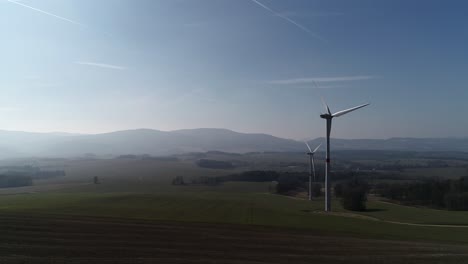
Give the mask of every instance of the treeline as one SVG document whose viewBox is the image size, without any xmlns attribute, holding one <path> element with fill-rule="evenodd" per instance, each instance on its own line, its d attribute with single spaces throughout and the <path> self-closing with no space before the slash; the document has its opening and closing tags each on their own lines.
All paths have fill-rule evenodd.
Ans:
<svg viewBox="0 0 468 264">
<path fill-rule="evenodd" d="M 391 184 L 387 183 L 381 183 L 374 186 L 374 193 L 388 199 L 395 200 L 408 205 L 414 205 L 427 206 L 435 208 L 453 210 L 468 210 L 468 177 L 462 177 L 458 179 L 440 180 L 442 179 L 427 179 L 423 181 L 406 183 L 395 183 Z"/>
<path fill-rule="evenodd" d="M 273 171 L 248 171 L 237 174 L 234 174 L 220 177 L 224 179 L 224 181 L 238 181 L 257 182 L 262 182 L 277 181 L 278 179 L 281 175 L 279 172 Z"/>
<path fill-rule="evenodd" d="M 380 171 L 367 170 L 361 169 L 362 170 L 352 169 L 345 169 L 341 170 L 336 170 L 332 171 L 331 176 L 332 174 L 333 181 L 346 181 L 358 177 L 363 180 L 370 182 L 376 180 L 417 180 L 424 179 L 423 175 L 420 177 L 403 175 L 397 172 L 387 171 L 386 172 Z M 317 181 L 322 182 L 326 179 L 324 177 L 325 173 L 324 169 L 320 168 L 316 169 L 317 177 Z"/>
<path fill-rule="evenodd" d="M 242 173 L 225 176 L 222 177 L 224 181 L 236 181 L 259 182 L 275 182 L 275 189 L 276 193 L 281 194 L 292 194 L 302 192 L 307 192 L 308 188 L 309 174 L 304 172 L 289 172 L 267 171 L 247 171 Z M 318 183 L 313 183 L 312 188 L 312 196 L 316 197 L 321 195 L 322 184 Z"/>
<path fill-rule="evenodd" d="M 115 158 L 118 159 L 124 159 L 143 160 L 162 161 L 176 161 L 180 160 L 176 157 L 168 156 L 152 156 L 148 154 L 135 155 L 133 154 L 124 154 L 126 155 L 121 155 Z"/>
<path fill-rule="evenodd" d="M 43 171 L 39 169 L 31 169 L 33 170 L 14 171 L 16 170 L 6 171 L 0 174 L 11 177 L 31 177 L 31 179 L 47 179 L 51 178 L 62 177 L 66 175 L 65 171 L 61 170 L 55 170 Z"/>
<path fill-rule="evenodd" d="M 230 169 L 234 168 L 234 166 L 231 162 L 225 161 L 214 160 L 206 159 L 201 159 L 196 162 L 196 164 L 200 167 L 204 168 L 219 169 Z"/>
<path fill-rule="evenodd" d="M 280 194 L 288 194 L 307 191 L 309 175 L 306 173 L 286 172 L 268 171 L 247 171 L 241 173 L 215 177 L 202 176 L 185 178 L 181 176 L 175 177 L 172 181 L 172 185 L 217 185 L 226 182 L 240 181 L 247 182 L 275 182 L 275 191 Z M 317 196 L 321 195 L 321 190 L 322 186 L 318 183 L 314 183 L 312 190 L 313 196 Z"/>
<path fill-rule="evenodd" d="M 185 177 L 179 176 L 175 177 L 172 182 L 173 185 L 185 185 L 189 184 L 208 185 L 216 185 L 224 182 L 235 181 L 260 182 L 277 181 L 281 173 L 274 171 L 247 171 L 241 173 L 222 176 L 213 177 L 203 176 L 184 178 Z"/>
<path fill-rule="evenodd" d="M 33 181 L 36 180 L 53 178 L 66 176 L 65 171 L 61 170 L 53 170 L 43 171 L 36 167 L 29 166 L 17 167 L 11 166 L 6 167 L 0 167 L 3 171 L 0 174 L 0 188 L 7 188 L 16 187 L 29 186 L 33 185 Z"/>
<path fill-rule="evenodd" d="M 20 187 L 25 186 L 30 186 L 33 184 L 33 180 L 31 176 L 21 175 L 0 175 L 0 188 Z"/>
<path fill-rule="evenodd" d="M 235 181 L 252 182 L 274 182 L 274 189 L 269 190 L 284 195 L 294 195 L 298 193 L 308 192 L 308 183 L 309 177 L 308 173 L 290 172 L 266 171 L 247 171 L 241 173 L 224 176 L 212 177 L 204 176 L 185 178 L 181 176 L 175 177 L 172 182 L 173 185 L 205 185 L 212 186 L 221 184 L 225 182 Z M 362 211 L 366 210 L 367 195 L 370 188 L 366 181 L 354 177 L 342 183 L 336 184 L 334 188 L 334 192 L 336 196 L 341 198 L 342 205 L 346 209 L 356 211 Z M 314 182 L 311 189 L 312 197 L 318 197 L 322 195 L 322 184 L 318 182 Z"/>
<path fill-rule="evenodd" d="M 176 176 L 172 181 L 173 186 L 174 185 L 205 185 L 212 186 L 221 184 L 223 182 L 221 178 L 219 177 L 215 177 L 201 176 L 185 178 L 182 176 Z"/>
<path fill-rule="evenodd" d="M 396 171 L 400 172 L 406 169 L 429 168 L 444 168 L 449 167 L 448 161 L 440 160 L 433 160 L 421 161 L 410 163 L 403 163 L 399 160 L 392 162 L 385 162 L 369 165 L 370 164 L 365 164 L 358 162 L 350 162 L 349 165 L 351 169 L 355 169 L 359 168 L 365 170 L 379 170 L 392 171 Z"/>
<path fill-rule="evenodd" d="M 42 171 L 41 170 L 37 171 L 31 176 L 35 179 L 47 179 L 51 178 L 62 177 L 66 175 L 65 171 L 61 170 L 46 171 Z"/>
</svg>

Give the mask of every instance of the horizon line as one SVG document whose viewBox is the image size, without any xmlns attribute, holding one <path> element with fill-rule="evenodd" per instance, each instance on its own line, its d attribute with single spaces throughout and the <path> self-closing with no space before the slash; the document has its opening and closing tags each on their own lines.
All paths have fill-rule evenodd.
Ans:
<svg viewBox="0 0 468 264">
<path fill-rule="evenodd" d="M 44 134 L 64 134 L 68 136 L 87 136 L 107 134 L 129 131 L 148 130 L 160 132 L 167 132 L 167 133 L 180 131 L 185 130 L 200 130 L 204 129 L 209 130 L 225 130 L 241 134 L 261 135 L 265 135 L 272 136 L 277 138 L 296 141 L 298 142 L 311 141 L 323 138 L 326 136 L 322 136 L 306 139 L 302 138 L 289 138 L 275 135 L 263 132 L 243 132 L 227 128 L 211 127 L 184 128 L 169 130 L 164 130 L 153 128 L 148 128 L 142 127 L 140 128 L 136 128 L 120 129 L 108 131 L 100 132 L 91 132 L 85 133 L 81 132 L 59 131 L 30 131 L 20 130 L 0 129 L 0 132 L 14 132 L 21 133 Z M 419 137 L 397 136 L 381 138 L 350 138 L 332 137 L 332 139 L 347 140 L 379 140 L 402 139 L 468 139 L 468 136 L 456 136 L 434 137 Z"/>
</svg>

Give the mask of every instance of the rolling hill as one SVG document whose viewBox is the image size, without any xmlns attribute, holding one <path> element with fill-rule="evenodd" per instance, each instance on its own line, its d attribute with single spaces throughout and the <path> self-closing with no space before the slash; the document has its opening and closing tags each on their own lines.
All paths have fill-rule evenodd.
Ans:
<svg viewBox="0 0 468 264">
<path fill-rule="evenodd" d="M 128 130 L 99 134 L 38 133 L 9 131 L 0 131 L 0 158 L 22 157 L 30 156 L 67 157 L 81 156 L 87 154 L 92 154 L 100 156 L 115 156 L 125 154 L 169 155 L 190 152 L 220 151 L 237 153 L 256 152 L 300 152 L 305 151 L 305 145 L 300 141 L 280 138 L 265 134 L 258 134 L 240 133 L 225 129 L 201 128 L 170 131 L 164 131 L 145 129 Z M 468 151 L 468 138 L 392 138 L 388 139 L 332 139 L 332 148 L 339 150 L 383 150 L 416 151 Z M 324 142 L 323 137 L 309 141 L 314 145 Z"/>
</svg>

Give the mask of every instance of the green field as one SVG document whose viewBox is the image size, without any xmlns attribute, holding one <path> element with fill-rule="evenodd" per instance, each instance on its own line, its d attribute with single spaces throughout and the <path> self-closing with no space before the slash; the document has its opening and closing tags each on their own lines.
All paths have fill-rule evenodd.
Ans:
<svg viewBox="0 0 468 264">
<path fill-rule="evenodd" d="M 83 217 L 108 217 L 115 220 L 160 222 L 183 223 L 237 224 L 262 228 L 269 227 L 292 230 L 305 230 L 315 235 L 326 236 L 387 240 L 458 244 L 463 245 L 468 244 L 468 212 L 456 212 L 401 206 L 372 199 L 368 203 L 369 211 L 361 213 L 352 213 L 342 209 L 338 200 L 335 199 L 333 206 L 335 213 L 323 213 L 323 199 L 317 199 L 311 202 L 301 199 L 273 194 L 269 193 L 269 183 L 232 182 L 217 186 L 171 186 L 171 179 L 176 176 L 216 176 L 228 174 L 236 171 L 202 169 L 189 162 L 134 161 L 122 160 L 90 160 L 88 161 L 67 161 L 57 165 L 66 168 L 67 173 L 66 177 L 36 182 L 35 186 L 0 190 L 0 216 L 6 216 L 53 219 L 60 217 L 78 218 Z M 94 176 L 98 176 L 103 183 L 96 185 L 91 183 Z M 448 225 L 446 226 L 424 226 L 426 225 Z M 467 227 L 455 227 L 450 225 L 458 225 Z"/>
<path fill-rule="evenodd" d="M 406 169 L 402 172 L 404 176 L 413 177 L 429 177 L 452 178 L 457 178 L 468 175 L 467 168 L 463 167 L 448 167 L 446 168 L 424 168 L 410 169 Z"/>
<path fill-rule="evenodd" d="M 404 225 L 356 217 L 352 215 L 327 215 L 319 212 L 323 205 L 322 201 L 309 202 L 265 193 L 238 193 L 228 191 L 231 187 L 226 187 L 223 192 L 201 190 L 196 192 L 190 191 L 170 192 L 153 194 L 133 193 L 81 193 L 58 193 L 9 195 L 0 198 L 0 213 L 26 213 L 100 216 L 154 220 L 225 223 L 291 227 L 327 231 L 337 234 L 346 234 L 361 237 L 453 242 L 468 243 L 468 228 L 414 226 Z M 372 201 L 369 205 L 372 211 L 362 214 L 384 220 L 408 223 L 468 225 L 468 212 L 452 212 L 427 209 L 418 209 Z M 334 206 L 336 211 L 345 212 L 336 202 Z"/>
</svg>

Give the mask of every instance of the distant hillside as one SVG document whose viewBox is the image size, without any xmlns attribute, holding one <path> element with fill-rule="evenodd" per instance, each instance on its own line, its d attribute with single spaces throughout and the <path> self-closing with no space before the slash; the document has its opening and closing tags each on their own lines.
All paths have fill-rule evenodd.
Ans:
<svg viewBox="0 0 468 264">
<path fill-rule="evenodd" d="M 168 155 L 189 152 L 204 152 L 213 150 L 237 153 L 264 151 L 275 151 L 282 152 L 297 151 L 303 149 L 303 143 L 292 140 L 279 138 L 264 134 L 246 134 L 224 129 L 206 129 L 177 130 L 168 132 L 148 129 L 127 130 L 93 135 L 80 135 L 53 133 L 37 133 L 0 131 L 0 152 L 0 158 L 28 156 L 41 156 L 64 157 L 80 156 L 89 153 L 97 155 L 109 155 L 116 156 L 126 154 Z"/>
<path fill-rule="evenodd" d="M 280 138 L 265 134 L 256 134 L 240 133 L 225 129 L 200 128 L 196 129 L 177 130 L 168 132 L 148 129 L 127 130 L 108 133 L 88 135 L 60 133 L 38 133 L 7 131 L 0 131 L 0 158 L 35 156 L 64 157 L 73 157 L 91 153 L 100 156 L 116 156 L 130 154 L 171 155 L 192 152 L 220 151 L 234 153 L 259 152 L 302 152 L 306 150 L 304 142 Z M 468 151 L 468 138 L 449 138 L 427 139 L 409 138 L 393 138 L 385 140 L 373 139 L 332 139 L 332 148 L 338 150 L 390 150 L 413 151 Z M 323 137 L 309 141 L 313 147 L 324 141 Z"/>
<path fill-rule="evenodd" d="M 468 138 L 391 138 L 389 139 L 332 139 L 331 144 L 334 149 L 347 150 L 388 150 L 411 151 L 468 151 Z M 325 142 L 325 138 L 320 138 L 310 141 L 313 145 L 319 144 L 319 142 Z"/>
</svg>

